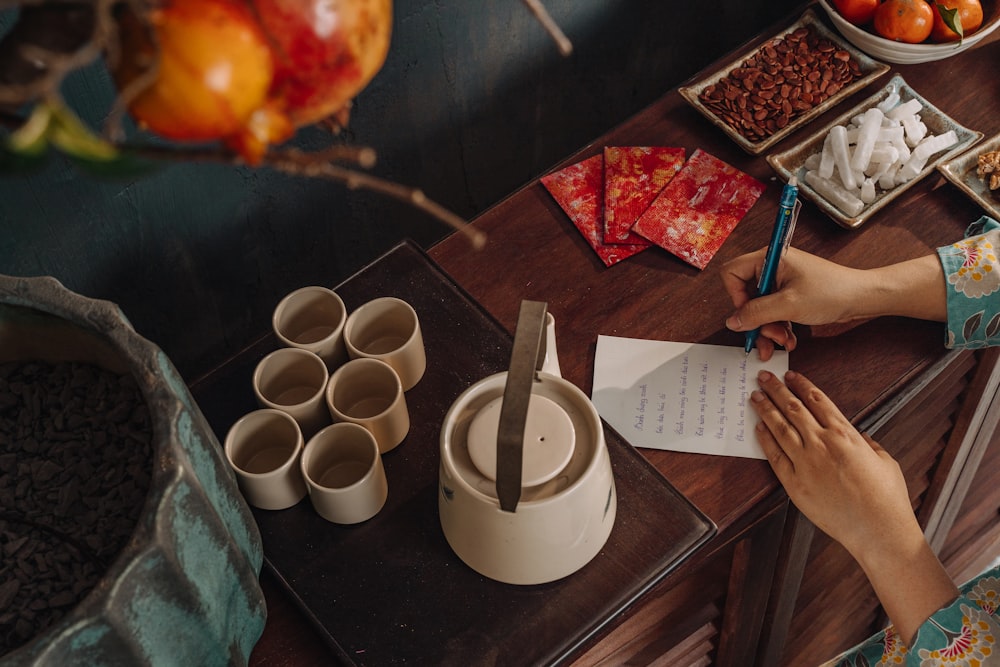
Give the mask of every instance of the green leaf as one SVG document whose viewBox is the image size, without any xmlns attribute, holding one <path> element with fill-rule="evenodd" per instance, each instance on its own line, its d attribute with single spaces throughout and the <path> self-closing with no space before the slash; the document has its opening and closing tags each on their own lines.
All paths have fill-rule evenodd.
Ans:
<svg viewBox="0 0 1000 667">
<path fill-rule="evenodd" d="M 53 144 L 68 155 L 91 161 L 113 160 L 118 157 L 118 151 L 115 146 L 97 135 L 89 128 L 70 110 L 65 105 L 49 103 L 53 114 L 53 118 L 48 131 L 49 138 Z"/>
<path fill-rule="evenodd" d="M 126 176 L 145 175 L 160 166 L 154 161 L 141 158 L 133 152 L 122 149 L 98 136 L 78 118 L 74 112 L 60 102 L 50 100 L 36 105 L 28 119 L 0 143 L 0 172 L 13 173 L 41 167 L 46 161 L 50 147 L 55 147 L 81 170 L 95 176 L 116 178 Z"/>
<path fill-rule="evenodd" d="M 936 4 L 937 11 L 939 12 L 946 26 L 959 36 L 959 43 L 964 36 L 963 29 L 959 15 L 959 10 L 956 8 L 948 8 L 941 4 Z"/>
<path fill-rule="evenodd" d="M 12 153 L 28 157 L 36 157 L 45 153 L 48 147 L 48 133 L 52 120 L 52 113 L 49 105 L 37 105 L 32 112 L 27 121 L 7 137 L 5 148 Z"/>
</svg>

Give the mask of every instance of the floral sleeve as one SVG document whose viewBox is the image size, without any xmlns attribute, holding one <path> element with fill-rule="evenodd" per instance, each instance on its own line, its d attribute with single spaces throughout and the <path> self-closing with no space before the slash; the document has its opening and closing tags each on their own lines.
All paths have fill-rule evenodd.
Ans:
<svg viewBox="0 0 1000 667">
<path fill-rule="evenodd" d="M 946 280 L 948 318 L 945 344 L 949 348 L 962 348 L 969 349 L 1000 345 L 1000 222 L 984 216 L 968 227 L 964 240 L 937 249 Z"/>
<path fill-rule="evenodd" d="M 960 594 L 957 599 L 934 614 L 919 628 L 912 646 L 907 648 L 892 625 L 859 645 L 826 663 L 824 667 L 853 667 L 883 665 L 906 665 L 913 667 L 977 666 L 988 667 L 1000 665 L 1000 620 L 997 616 L 1000 597 L 1000 565 L 987 571 L 960 587 Z"/>
</svg>

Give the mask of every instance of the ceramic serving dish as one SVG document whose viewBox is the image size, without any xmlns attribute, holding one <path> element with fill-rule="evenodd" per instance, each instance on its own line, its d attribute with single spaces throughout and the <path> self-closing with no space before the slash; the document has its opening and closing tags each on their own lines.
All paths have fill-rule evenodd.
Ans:
<svg viewBox="0 0 1000 667">
<path fill-rule="evenodd" d="M 853 47 L 834 31 L 829 28 L 811 9 L 807 9 L 800 19 L 774 35 L 762 44 L 749 48 L 708 76 L 691 85 L 682 86 L 678 89 L 684 99 L 746 151 L 751 154 L 760 154 L 791 133 L 795 131 L 851 94 L 867 85 L 888 71 L 890 66 L 873 59 Z M 720 82 L 772 44 L 804 28 L 812 30 L 819 39 L 830 43 L 837 53 L 850 56 L 858 68 L 859 77 L 840 87 L 838 91 L 807 109 L 793 111 L 786 124 L 767 136 L 759 139 L 750 139 L 737 130 L 702 99 L 702 93 L 711 87 L 717 86 Z M 753 111 L 758 110 L 763 105 L 751 99 L 748 92 L 744 104 Z"/>
<path fill-rule="evenodd" d="M 202 666 L 245 666 L 265 624 L 266 606 L 258 578 L 263 556 L 260 532 L 221 453 L 221 447 L 179 374 L 160 348 L 137 333 L 118 305 L 71 292 L 53 277 L 0 276 L 0 364 L 59 365 L 69 363 L 94 366 L 134 382 L 149 412 L 149 460 L 131 462 L 116 491 L 101 499 L 86 491 L 97 472 L 110 479 L 117 479 L 111 464 L 103 471 L 88 458 L 82 466 L 68 464 L 79 445 L 103 450 L 104 461 L 120 461 L 108 431 L 99 424 L 124 422 L 114 430 L 131 443 L 143 443 L 142 431 L 122 415 L 104 420 L 104 410 L 96 407 L 84 417 L 78 406 L 94 395 L 113 414 L 121 404 L 117 392 L 105 401 L 105 380 L 88 382 L 93 375 L 74 372 L 84 383 L 54 393 L 40 384 L 34 389 L 0 387 L 0 405 L 18 392 L 31 393 L 46 405 L 62 406 L 46 429 L 47 440 L 32 438 L 32 449 L 14 450 L 21 438 L 4 441 L 0 451 L 45 452 L 55 488 L 39 485 L 36 501 L 26 505 L 6 497 L 3 506 L 4 537 L 18 536 L 4 545 L 0 582 L 8 597 L 0 605 L 1 627 L 8 630 L 11 617 L 29 625 L 23 608 L 35 614 L 49 605 L 66 606 L 65 613 L 0 659 L 1 667 L 62 667 L 195 665 Z M 128 498 L 148 473 L 148 490 L 125 546 L 118 553 L 99 559 L 118 498 Z M 50 567 L 42 550 L 23 567 L 19 560 L 32 532 L 43 532 L 50 541 L 58 565 Z M 36 591 L 27 600 L 12 571 L 24 567 L 53 592 L 47 599 Z M 91 526 L 85 540 L 66 530 L 52 517 L 71 516 L 70 505 L 84 505 L 79 522 Z M 78 572 L 86 572 L 87 560 L 100 567 L 100 579 L 88 590 Z M 18 465 L 11 471 L 18 485 L 39 482 Z M 69 591 L 82 596 L 79 602 L 64 598 Z"/>
<path fill-rule="evenodd" d="M 1000 150 L 1000 133 L 982 143 L 977 144 L 963 153 L 940 163 L 937 168 L 952 183 L 976 202 L 989 214 L 996 219 L 1000 220 L 1000 190 L 989 191 L 988 182 L 977 175 L 978 156 L 988 152 Z"/>
<path fill-rule="evenodd" d="M 901 64 L 914 64 L 946 59 L 974 47 L 1000 27 L 1000 3 L 996 0 L 982 0 L 984 20 L 980 28 L 959 41 L 943 43 L 928 43 L 908 44 L 884 38 L 869 31 L 869 29 L 854 25 L 843 18 L 828 0 L 819 0 L 819 4 L 827 14 L 839 32 L 855 46 L 867 54 L 882 61 Z"/>
<path fill-rule="evenodd" d="M 895 75 L 885 87 L 788 150 L 767 156 L 768 163 L 787 182 L 793 175 L 798 179 L 800 193 L 842 226 L 848 228 L 860 227 L 874 214 L 886 206 L 936 168 L 941 162 L 961 153 L 981 139 L 982 133 L 960 125 L 908 86 L 902 77 Z M 952 147 L 931 157 L 920 171 L 911 180 L 887 190 L 878 189 L 874 201 L 865 205 L 857 215 L 848 215 L 835 206 L 806 182 L 804 165 L 809 157 L 820 152 L 825 139 L 835 125 L 847 125 L 850 120 L 883 101 L 894 93 L 899 94 L 900 104 L 916 99 L 922 106 L 919 116 L 931 135 L 939 135 L 953 129 L 959 139 Z"/>
</svg>

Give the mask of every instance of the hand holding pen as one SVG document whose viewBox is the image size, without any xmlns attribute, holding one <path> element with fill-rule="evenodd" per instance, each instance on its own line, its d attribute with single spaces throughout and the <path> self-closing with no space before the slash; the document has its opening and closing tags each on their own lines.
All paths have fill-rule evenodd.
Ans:
<svg viewBox="0 0 1000 667">
<path fill-rule="evenodd" d="M 783 188 L 770 241 L 765 254 L 763 265 L 757 285 L 756 296 L 764 296 L 769 294 L 774 290 L 779 263 L 789 244 L 792 236 L 801 204 L 798 200 L 797 179 L 793 176 Z M 760 332 L 759 327 L 746 332 L 745 337 L 745 351 L 748 355 L 755 345 Z"/>
</svg>

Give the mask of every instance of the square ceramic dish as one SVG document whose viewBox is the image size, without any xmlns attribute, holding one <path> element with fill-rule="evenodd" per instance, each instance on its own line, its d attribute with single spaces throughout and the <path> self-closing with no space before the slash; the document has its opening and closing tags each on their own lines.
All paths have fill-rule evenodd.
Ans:
<svg viewBox="0 0 1000 667">
<path fill-rule="evenodd" d="M 1000 150 L 1000 133 L 983 143 L 976 145 L 960 155 L 940 163 L 937 168 L 951 182 L 975 201 L 990 215 L 1000 221 L 1000 190 L 990 192 L 986 180 L 977 176 L 978 157 L 987 152 Z"/>
<path fill-rule="evenodd" d="M 961 153 L 981 139 L 983 134 L 960 125 L 931 104 L 907 85 L 901 76 L 895 75 L 884 88 L 845 113 L 791 149 L 767 156 L 767 162 L 787 181 L 794 175 L 799 183 L 799 192 L 811 201 L 844 228 L 858 228 L 872 215 L 887 205 L 933 170 L 941 162 Z M 805 181 L 805 162 L 811 155 L 821 152 L 824 140 L 834 126 L 847 124 L 851 119 L 883 101 L 893 93 L 898 93 L 901 104 L 916 99 L 922 106 L 919 116 L 931 135 L 939 135 L 953 129 L 959 140 L 949 150 L 935 154 L 929 159 L 921 171 L 912 179 L 889 190 L 878 189 L 875 200 L 865 205 L 857 215 L 849 216 L 831 203 Z"/>
<path fill-rule="evenodd" d="M 867 85 L 890 69 L 888 65 L 874 60 L 845 41 L 843 37 L 826 26 L 811 9 L 807 9 L 800 19 L 762 43 L 744 51 L 737 57 L 707 77 L 690 86 L 680 86 L 679 91 L 686 101 L 724 132 L 744 150 L 754 156 L 761 153 L 789 134 L 838 103 L 847 96 Z M 708 88 L 717 84 L 735 70 L 776 41 L 784 39 L 801 28 L 809 28 L 821 39 L 828 40 L 838 51 L 847 52 L 857 65 L 860 76 L 841 88 L 834 94 L 807 110 L 799 111 L 797 115 L 791 115 L 788 124 L 760 140 L 751 140 L 742 134 L 702 101 L 701 94 Z M 752 108 L 757 109 L 756 103 Z"/>
</svg>

